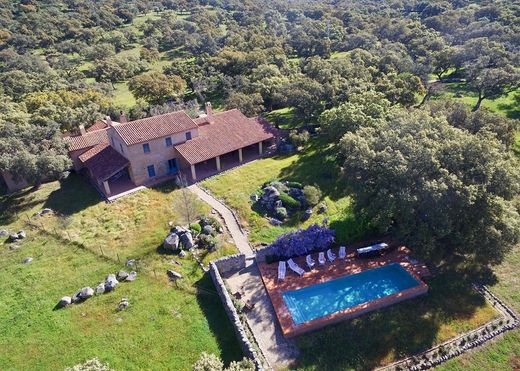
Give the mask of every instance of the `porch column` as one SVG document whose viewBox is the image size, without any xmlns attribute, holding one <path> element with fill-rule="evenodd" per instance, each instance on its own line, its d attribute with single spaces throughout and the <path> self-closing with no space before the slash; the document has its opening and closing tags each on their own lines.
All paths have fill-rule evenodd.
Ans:
<svg viewBox="0 0 520 371">
<path fill-rule="evenodd" d="M 103 181 L 103 185 L 104 191 L 107 196 L 111 194 L 111 191 L 109 186 L 108 179 L 107 181 Z"/>
<path fill-rule="evenodd" d="M 221 171 L 221 167 L 220 156 L 218 156 L 214 159 L 216 159 L 216 166 L 218 171 Z"/>
<path fill-rule="evenodd" d="M 258 143 L 259 154 L 261 155 L 263 152 L 263 143 L 261 142 Z"/>
<path fill-rule="evenodd" d="M 240 148 L 239 150 L 238 148 L 239 159 L 239 163 L 242 163 L 243 161 L 243 157 L 242 148 Z"/>
<path fill-rule="evenodd" d="M 192 178 L 195 182 L 196 178 L 197 180 L 195 165 L 192 164 L 191 167 L 191 172 Z"/>
</svg>

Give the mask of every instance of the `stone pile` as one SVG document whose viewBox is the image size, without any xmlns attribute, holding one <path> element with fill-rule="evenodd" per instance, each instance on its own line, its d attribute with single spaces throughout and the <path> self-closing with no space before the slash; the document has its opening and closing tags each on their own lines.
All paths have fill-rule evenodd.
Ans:
<svg viewBox="0 0 520 371">
<path fill-rule="evenodd" d="M 21 230 L 14 234 L 9 235 L 8 241 L 12 243 L 26 238 L 26 234 L 24 230 Z"/>
<path fill-rule="evenodd" d="M 84 287 L 77 292 L 71 296 L 65 296 L 60 299 L 56 306 L 58 308 L 63 308 L 71 304 L 74 304 L 82 302 L 94 296 L 95 295 L 99 295 L 113 291 L 119 284 L 121 282 L 130 282 L 134 281 L 137 277 L 137 272 L 133 271 L 129 273 L 124 271 L 119 271 L 115 274 L 110 274 L 106 276 L 105 280 L 97 285 L 95 289 L 88 287 Z"/>
<path fill-rule="evenodd" d="M 195 223 L 190 225 L 190 227 L 184 226 L 176 226 L 171 222 L 168 223 L 170 227 L 170 232 L 164 240 L 163 243 L 163 248 L 167 251 L 178 252 L 180 257 L 185 256 L 185 251 L 190 250 L 193 248 L 207 248 L 208 250 L 215 249 L 218 242 L 213 238 L 224 231 L 218 220 L 213 217 L 202 217 Z"/>
<path fill-rule="evenodd" d="M 179 226 L 173 227 L 168 235 L 163 242 L 163 247 L 167 250 L 176 252 L 182 249 L 189 250 L 195 246 L 193 237 L 192 233 L 188 228 Z"/>
<path fill-rule="evenodd" d="M 290 182 L 286 181 L 282 182 L 278 181 L 272 181 L 265 184 L 259 192 L 251 195 L 251 199 L 269 218 L 269 223 L 276 226 L 281 224 L 296 211 L 301 210 L 307 206 L 307 202 L 301 184 L 294 182 Z"/>
</svg>

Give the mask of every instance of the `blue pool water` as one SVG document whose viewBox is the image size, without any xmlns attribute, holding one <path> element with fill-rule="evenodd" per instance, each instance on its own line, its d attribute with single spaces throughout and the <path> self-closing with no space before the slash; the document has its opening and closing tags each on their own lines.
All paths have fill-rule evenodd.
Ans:
<svg viewBox="0 0 520 371">
<path fill-rule="evenodd" d="M 357 305 L 375 300 L 419 285 L 420 283 L 402 267 L 397 262 L 385 266 L 342 277 L 334 280 L 283 293 L 283 297 L 295 323 L 299 324 L 337 312 Z"/>
</svg>

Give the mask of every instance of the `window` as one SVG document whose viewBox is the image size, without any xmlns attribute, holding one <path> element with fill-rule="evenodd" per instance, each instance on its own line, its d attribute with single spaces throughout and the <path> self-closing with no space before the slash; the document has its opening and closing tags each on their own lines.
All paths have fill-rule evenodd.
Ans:
<svg viewBox="0 0 520 371">
<path fill-rule="evenodd" d="M 192 138 L 191 132 L 186 132 L 186 140 L 191 140 Z"/>
<path fill-rule="evenodd" d="M 169 173 L 176 173 L 178 171 L 177 166 L 177 162 L 175 158 L 168 160 L 168 169 Z"/>
<path fill-rule="evenodd" d="M 149 153 L 150 151 L 150 147 L 148 143 L 144 143 L 146 144 L 143 144 L 143 149 L 144 153 Z"/>
<path fill-rule="evenodd" d="M 167 137 L 166 139 L 165 137 L 165 142 L 167 147 L 171 147 L 172 145 L 172 141 L 171 137 Z"/>
<path fill-rule="evenodd" d="M 120 142 L 120 152 L 123 153 L 124 153 L 124 150 L 122 145 Z"/>
<path fill-rule="evenodd" d="M 155 175 L 155 170 L 154 165 L 151 165 L 147 167 L 148 174 L 150 178 L 155 177 L 156 173 Z"/>
</svg>

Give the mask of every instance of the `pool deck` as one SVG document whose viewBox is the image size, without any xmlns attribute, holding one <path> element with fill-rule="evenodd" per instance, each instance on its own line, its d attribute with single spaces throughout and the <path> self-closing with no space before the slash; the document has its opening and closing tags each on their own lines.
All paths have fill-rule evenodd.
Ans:
<svg viewBox="0 0 520 371">
<path fill-rule="evenodd" d="M 278 281 L 278 262 L 269 264 L 265 263 L 258 264 L 264 284 L 274 308 L 284 336 L 291 337 L 351 318 L 357 317 L 365 313 L 372 311 L 427 293 L 428 288 L 421 278 L 431 275 L 426 265 L 419 262 L 411 263 L 408 259 L 410 251 L 404 246 L 400 246 L 384 253 L 382 256 L 373 258 L 356 258 L 355 249 L 369 244 L 362 244 L 358 246 L 348 246 L 345 260 L 339 258 L 338 249 L 332 249 L 337 257 L 332 263 L 328 261 L 323 265 L 319 265 L 317 252 L 312 255 L 316 263 L 313 269 L 309 270 L 305 261 L 305 256 L 292 258 L 300 267 L 305 269 L 305 273 L 300 277 L 288 268 L 284 281 Z M 378 299 L 336 312 L 298 325 L 294 322 L 282 296 L 284 292 L 298 289 L 353 274 L 387 265 L 393 263 L 398 263 L 409 272 L 412 276 L 418 280 L 419 285 L 382 298 Z"/>
</svg>

